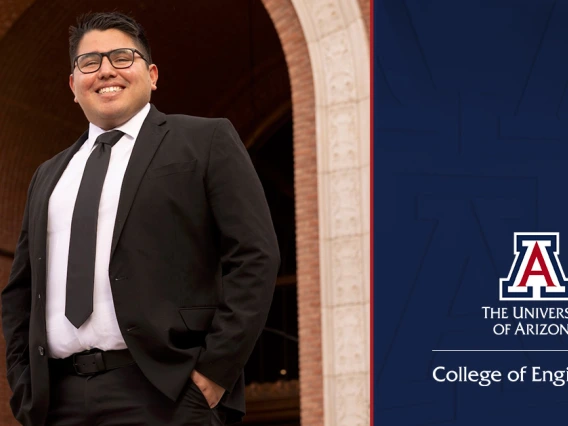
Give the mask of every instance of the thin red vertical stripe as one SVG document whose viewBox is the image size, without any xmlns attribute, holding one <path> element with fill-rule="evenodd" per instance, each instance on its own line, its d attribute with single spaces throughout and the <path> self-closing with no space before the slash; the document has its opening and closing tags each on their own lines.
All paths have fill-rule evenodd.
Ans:
<svg viewBox="0 0 568 426">
<path fill-rule="evenodd" d="M 370 408 L 371 426 L 374 426 L 374 360 L 374 287 L 374 12 L 374 0 L 370 0 L 370 5 L 370 97 L 370 133 L 371 137 L 370 144 L 370 201 L 370 239 L 371 237 L 370 246 L 370 331 L 371 332 L 370 341 L 371 350 L 370 359 Z"/>
</svg>

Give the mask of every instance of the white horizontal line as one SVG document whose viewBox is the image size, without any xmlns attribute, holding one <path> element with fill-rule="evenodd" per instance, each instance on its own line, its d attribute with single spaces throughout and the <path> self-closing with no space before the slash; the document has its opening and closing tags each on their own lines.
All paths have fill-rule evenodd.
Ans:
<svg viewBox="0 0 568 426">
<path fill-rule="evenodd" d="M 439 350 L 433 349 L 432 352 L 568 352 L 568 349 L 437 349 Z"/>
</svg>

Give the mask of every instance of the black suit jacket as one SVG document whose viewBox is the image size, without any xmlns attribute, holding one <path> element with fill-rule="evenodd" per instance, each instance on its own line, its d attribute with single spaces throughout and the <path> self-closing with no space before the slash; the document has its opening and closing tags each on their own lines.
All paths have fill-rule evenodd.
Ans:
<svg viewBox="0 0 568 426">
<path fill-rule="evenodd" d="M 194 368 L 228 390 L 220 403 L 238 416 L 244 414 L 244 389 L 243 368 L 265 323 L 271 302 L 279 263 L 279 253 L 275 234 L 262 187 L 246 151 L 229 120 L 162 114 L 152 106 L 135 143 L 123 181 L 113 235 L 109 274 L 116 313 L 121 332 L 135 360 L 150 382 L 171 399 L 177 398 Z M 8 381 L 14 393 L 10 403 L 16 418 L 25 424 L 36 426 L 44 423 L 49 401 L 49 378 L 45 311 L 47 207 L 50 195 L 68 163 L 88 136 L 86 132 L 75 144 L 40 166 L 30 184 L 22 228 L 9 281 L 2 294 L 2 325 L 6 341 Z"/>
</svg>

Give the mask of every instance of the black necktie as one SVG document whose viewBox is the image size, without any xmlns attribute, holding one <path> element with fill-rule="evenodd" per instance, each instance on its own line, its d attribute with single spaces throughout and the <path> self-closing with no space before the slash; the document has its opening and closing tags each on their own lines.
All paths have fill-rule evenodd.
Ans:
<svg viewBox="0 0 568 426">
<path fill-rule="evenodd" d="M 125 134 L 117 129 L 100 135 L 95 142 L 95 148 L 91 153 L 86 163 L 75 204 L 72 218 L 68 259 L 65 315 L 77 329 L 88 319 L 93 310 L 93 296 L 98 213 L 101 194 L 110 159 L 112 146 Z"/>
</svg>

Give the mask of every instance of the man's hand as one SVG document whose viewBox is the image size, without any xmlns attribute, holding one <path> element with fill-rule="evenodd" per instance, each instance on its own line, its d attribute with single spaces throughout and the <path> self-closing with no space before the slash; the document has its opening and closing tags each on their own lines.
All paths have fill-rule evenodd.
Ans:
<svg viewBox="0 0 568 426">
<path fill-rule="evenodd" d="M 196 385 L 201 391 L 208 403 L 211 409 L 216 407 L 226 390 L 220 386 L 203 375 L 194 369 L 191 373 L 191 378 Z"/>
</svg>

